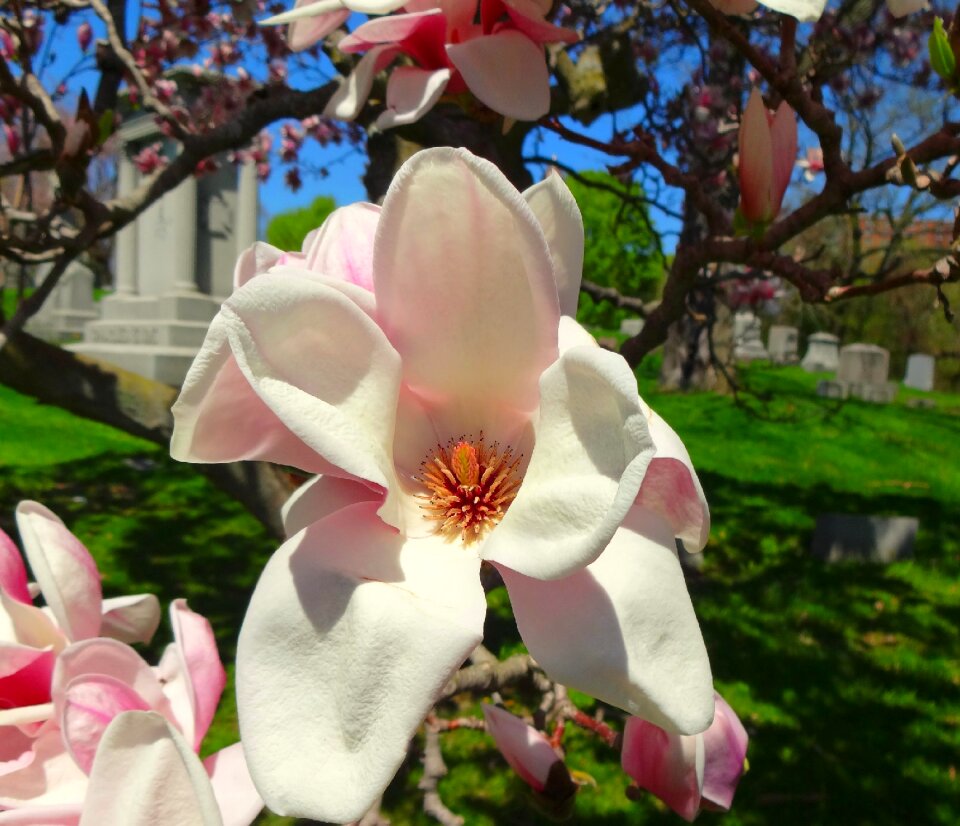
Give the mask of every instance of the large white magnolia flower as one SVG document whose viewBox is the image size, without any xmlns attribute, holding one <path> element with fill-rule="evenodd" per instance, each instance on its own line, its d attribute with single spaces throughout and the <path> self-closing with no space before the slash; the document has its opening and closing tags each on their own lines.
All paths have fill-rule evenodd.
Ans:
<svg viewBox="0 0 960 826">
<path fill-rule="evenodd" d="M 486 605 L 478 573 L 483 560 L 497 566 L 509 590 L 519 630 L 531 653 L 552 677 L 670 730 L 690 734 L 707 729 L 715 713 L 709 662 L 676 555 L 675 536 L 699 551 L 708 535 L 708 511 L 687 454 L 674 432 L 638 398 L 634 375 L 621 356 L 602 350 L 574 320 L 583 256 L 583 227 L 575 201 L 557 174 L 520 194 L 492 164 L 461 150 L 435 149 L 417 153 L 398 173 L 381 208 L 366 203 L 338 210 L 305 242 L 303 255 L 289 255 L 262 244 L 245 254 L 237 267 L 237 289 L 214 320 L 175 407 L 174 457 L 201 462 L 262 458 L 321 474 L 296 493 L 284 512 L 289 539 L 270 560 L 257 586 L 240 635 L 237 670 L 239 716 L 251 774 L 269 806 L 277 812 L 336 822 L 358 819 L 383 790 L 406 754 L 407 743 L 447 681 L 482 638 Z"/>
</svg>

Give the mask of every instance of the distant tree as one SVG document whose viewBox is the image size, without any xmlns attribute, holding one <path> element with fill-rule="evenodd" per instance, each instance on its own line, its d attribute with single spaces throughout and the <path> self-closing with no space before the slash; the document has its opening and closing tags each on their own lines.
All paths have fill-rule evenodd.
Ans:
<svg viewBox="0 0 960 826">
<path fill-rule="evenodd" d="M 320 226 L 327 217 L 337 206 L 335 200 L 329 196 L 319 196 L 310 205 L 280 213 L 269 221 L 266 231 L 267 242 L 283 250 L 290 251 L 300 251 L 303 240 L 310 231 Z"/>
<path fill-rule="evenodd" d="M 566 180 L 582 212 L 586 234 L 584 277 L 600 286 L 613 288 L 622 295 L 635 297 L 647 301 L 657 297 L 664 279 L 667 263 L 660 248 L 660 240 L 651 223 L 643 191 L 637 183 L 626 184 L 611 174 L 600 171 L 588 171 Z M 587 293 L 582 293 L 577 317 L 583 323 L 615 330 L 623 318 L 635 313 L 606 301 L 596 301 Z"/>
</svg>

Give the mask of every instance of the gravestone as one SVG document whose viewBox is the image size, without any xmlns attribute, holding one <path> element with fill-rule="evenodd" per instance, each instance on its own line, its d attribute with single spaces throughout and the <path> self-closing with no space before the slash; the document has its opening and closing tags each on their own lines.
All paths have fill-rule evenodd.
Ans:
<svg viewBox="0 0 960 826">
<path fill-rule="evenodd" d="M 817 396 L 824 398 L 845 400 L 848 395 L 848 387 L 845 383 L 826 379 L 821 379 L 818 383 L 816 389 Z"/>
<path fill-rule="evenodd" d="M 631 337 L 639 335 L 643 328 L 645 323 L 643 319 L 639 318 L 626 318 L 621 321 L 620 328 L 620 332 Z"/>
<path fill-rule="evenodd" d="M 771 360 L 777 364 L 795 364 L 799 360 L 798 353 L 798 344 L 799 336 L 797 328 L 783 325 L 772 325 L 769 331 L 767 347 Z"/>
<path fill-rule="evenodd" d="M 806 372 L 832 372 L 837 370 L 839 362 L 839 337 L 826 333 L 815 333 L 808 338 L 806 354 L 800 364 Z"/>
<path fill-rule="evenodd" d="M 73 261 L 67 268 L 38 312 L 26 322 L 25 328 L 27 332 L 45 340 L 56 343 L 78 338 L 82 335 L 86 324 L 97 319 L 99 315 L 93 296 L 94 272 L 79 261 Z M 51 264 L 37 270 L 36 283 L 40 285 L 51 268 Z"/>
<path fill-rule="evenodd" d="M 761 322 L 751 311 L 738 311 L 734 317 L 734 359 L 740 361 L 750 361 L 770 358 L 768 353 L 762 342 L 761 333 Z"/>
<path fill-rule="evenodd" d="M 216 312 L 232 291 L 233 272 L 238 255 L 256 241 L 257 219 L 257 179 L 254 164 L 248 163 L 238 167 L 221 158 L 218 170 L 201 178 L 188 178 L 143 212 L 136 220 L 118 233 L 115 244 L 114 293 L 101 301 L 101 319 L 85 325 L 83 342 L 68 346 L 70 350 L 107 361 L 166 384 L 181 384 Z M 141 147 L 161 140 L 152 119 L 141 117 L 125 123 L 118 132 L 122 143 L 117 163 L 119 197 L 134 190 L 143 179 L 131 160 Z"/>
<path fill-rule="evenodd" d="M 889 366 L 889 351 L 876 345 L 856 343 L 841 348 L 839 364 L 837 372 L 837 380 L 847 385 L 848 393 L 851 397 L 874 403 L 888 403 L 892 401 L 897 389 L 888 382 Z"/>
<path fill-rule="evenodd" d="M 903 382 L 905 386 L 918 390 L 930 392 L 934 389 L 935 357 L 925 354 L 912 354 L 908 356 L 905 375 Z"/>
<path fill-rule="evenodd" d="M 852 561 L 864 561 L 886 563 L 912 557 L 915 539 L 919 524 L 917 518 L 898 516 L 890 517 L 842 514 L 821 514 L 817 518 L 811 549 L 815 556 L 827 562 Z"/>
</svg>

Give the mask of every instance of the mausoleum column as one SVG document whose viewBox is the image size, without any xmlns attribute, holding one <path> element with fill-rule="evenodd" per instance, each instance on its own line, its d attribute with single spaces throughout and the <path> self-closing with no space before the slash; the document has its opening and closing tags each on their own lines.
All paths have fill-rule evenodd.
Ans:
<svg viewBox="0 0 960 826">
<path fill-rule="evenodd" d="M 116 295 L 133 295 L 137 293 L 137 232 L 135 220 L 118 232 L 116 237 L 114 263 L 114 290 Z M 121 148 L 117 163 L 117 193 L 119 197 L 125 196 L 134 190 L 136 185 L 136 169 L 125 148 Z"/>
<path fill-rule="evenodd" d="M 255 163 L 251 162 L 239 164 L 236 232 L 237 256 L 255 243 L 257 239 L 257 229 L 259 214 L 258 189 L 259 185 Z"/>
<path fill-rule="evenodd" d="M 173 271 L 173 287 L 176 292 L 197 292 L 196 275 L 198 183 L 196 177 L 191 175 L 165 196 L 170 212 L 172 238 L 170 254 Z"/>
</svg>

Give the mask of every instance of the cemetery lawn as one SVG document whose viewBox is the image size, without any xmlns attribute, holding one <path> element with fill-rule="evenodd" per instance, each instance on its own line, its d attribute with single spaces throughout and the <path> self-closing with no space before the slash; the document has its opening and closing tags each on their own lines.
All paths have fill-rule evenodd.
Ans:
<svg viewBox="0 0 960 826">
<path fill-rule="evenodd" d="M 751 734 L 750 765 L 725 824 L 950 824 L 960 822 L 960 541 L 960 395 L 902 393 L 891 407 L 818 400 L 813 391 L 817 378 L 794 368 L 760 367 L 746 371 L 740 405 L 728 396 L 660 394 L 648 377 L 640 380 L 643 397 L 675 428 L 687 445 L 711 503 L 713 527 L 702 570 L 689 583 L 711 656 L 716 682 Z M 153 590 L 165 604 L 180 595 L 212 620 L 225 660 L 233 659 L 236 635 L 250 591 L 274 544 L 255 521 L 188 467 L 170 461 L 163 449 L 0 388 L 0 526 L 13 533 L 13 507 L 21 497 L 39 499 L 60 515 L 98 558 L 107 595 Z M 485 734 L 459 730 L 442 736 L 449 773 L 440 786 L 445 802 L 472 826 L 550 823 L 533 809 L 525 785 L 511 774 Z M 914 559 L 886 566 L 820 563 L 807 552 L 817 514 L 826 512 L 918 516 L 920 523 Z M 597 781 L 581 789 L 572 822 L 588 824 L 676 824 L 682 821 L 648 799 L 629 803 L 616 758 L 602 744 L 567 729 L 568 765 Z M 395 824 L 427 824 L 416 788 L 420 763 L 412 758 L 385 797 L 385 810 Z M 502 654 L 520 650 L 503 587 L 489 594 L 487 644 Z M 204 749 L 207 753 L 237 738 L 232 681 Z M 165 622 L 145 657 L 157 657 L 171 634 Z M 935 409 L 913 409 L 904 402 L 918 395 L 936 400 Z M 619 728 L 623 717 L 610 709 L 606 718 Z M 266 814 L 262 824 L 295 823 Z M 699 821 L 714 822 L 719 816 L 704 812 Z M 460 713 L 480 713 L 468 704 Z"/>
</svg>

